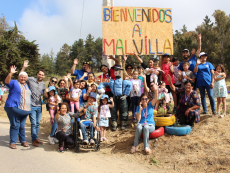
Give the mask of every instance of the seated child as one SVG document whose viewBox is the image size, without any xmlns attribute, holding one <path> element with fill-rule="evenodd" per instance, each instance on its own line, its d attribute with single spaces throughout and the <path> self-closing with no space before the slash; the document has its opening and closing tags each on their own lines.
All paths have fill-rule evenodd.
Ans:
<svg viewBox="0 0 230 173">
<path fill-rule="evenodd" d="M 184 70 L 183 72 L 179 71 L 178 70 L 179 76 L 179 81 L 181 81 L 181 88 L 184 88 L 185 87 L 184 83 L 188 80 L 195 82 L 195 76 L 193 72 L 187 69 L 189 69 L 189 62 L 185 61 L 183 63 L 183 70 Z"/>
<path fill-rule="evenodd" d="M 155 110 L 157 110 L 159 105 L 162 100 L 163 100 L 163 107 L 166 111 L 167 107 L 166 107 L 167 105 L 165 104 L 169 103 L 170 99 L 170 97 L 168 93 L 168 88 L 167 90 L 165 82 L 161 81 L 159 85 L 158 92 L 158 101 L 156 103 Z"/>
<path fill-rule="evenodd" d="M 87 98 L 87 102 L 83 102 L 80 107 L 79 112 L 81 113 L 82 111 L 83 115 L 81 116 L 81 120 L 86 120 L 91 121 L 90 126 L 89 124 L 90 134 L 90 143 L 91 145 L 95 144 L 95 141 L 93 140 L 94 134 L 94 129 L 98 130 L 99 132 L 99 127 L 96 126 L 96 119 L 98 112 L 98 107 L 94 104 L 92 103 L 96 101 L 96 93 L 90 92 Z M 88 134 L 86 130 L 86 126 L 83 123 L 83 121 L 80 122 L 80 127 L 82 132 L 83 138 L 83 144 L 86 145 L 89 143 L 88 138 Z"/>
</svg>

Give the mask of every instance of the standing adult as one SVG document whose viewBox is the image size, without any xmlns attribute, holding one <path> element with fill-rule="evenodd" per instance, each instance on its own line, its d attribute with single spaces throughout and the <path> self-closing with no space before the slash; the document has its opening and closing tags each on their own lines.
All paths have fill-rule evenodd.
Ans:
<svg viewBox="0 0 230 173">
<path fill-rule="evenodd" d="M 37 78 L 32 77 L 28 77 L 26 82 L 28 85 L 31 91 L 31 113 L 29 116 L 31 124 L 31 131 L 32 145 L 36 147 L 38 147 L 38 144 L 44 144 L 38 139 L 38 135 L 40 123 L 42 112 L 42 106 L 41 97 L 45 89 L 45 84 L 42 80 L 44 79 L 45 75 L 45 71 L 43 70 L 38 70 L 37 74 Z M 27 67 L 29 66 L 28 63 L 30 61 L 26 60 L 25 59 L 23 66 L 23 67 L 20 72 L 24 72 Z"/>
<path fill-rule="evenodd" d="M 31 92 L 27 84 L 26 85 L 27 78 L 28 76 L 26 72 L 20 72 L 19 74 L 18 81 L 16 80 L 11 79 L 13 75 L 13 74 L 17 72 L 15 66 L 11 66 L 10 68 L 10 72 L 6 78 L 5 81 L 6 86 L 9 87 L 9 95 L 4 108 L 6 112 L 10 122 L 10 148 L 15 149 L 16 149 L 17 138 L 19 135 L 19 138 L 21 145 L 25 147 L 29 147 L 28 143 L 26 142 L 25 129 L 25 124 L 27 116 L 31 113 Z"/>
<path fill-rule="evenodd" d="M 111 79 L 116 80 L 116 77 L 114 73 L 114 69 L 112 68 L 109 69 L 107 65 L 103 64 L 100 67 L 100 69 L 102 73 L 102 75 L 98 76 L 96 80 L 98 81 L 98 85 L 99 84 L 102 82 L 109 82 L 110 80 Z M 106 86 L 105 89 L 105 95 L 106 93 L 109 97 L 113 97 L 113 95 L 109 86 Z M 119 63 L 118 59 L 114 58 L 111 54 L 108 59 L 111 59 L 115 61 L 115 64 L 118 64 Z"/>
<path fill-rule="evenodd" d="M 148 67 L 150 70 L 149 69 L 147 73 L 149 74 L 146 74 L 146 79 L 147 85 L 150 89 L 150 84 L 151 82 L 150 77 L 152 72 L 151 68 L 155 68 L 153 69 L 157 68 L 154 66 L 154 60 L 152 59 L 150 59 L 148 63 L 148 66 L 150 67 Z M 136 53 L 135 51 L 133 54 L 141 64 L 141 65 L 145 70 L 147 67 L 147 66 L 143 61 Z M 161 74 L 161 71 L 156 71 L 156 73 L 155 73 L 158 77 L 159 78 Z"/>
<path fill-rule="evenodd" d="M 213 96 L 214 80 L 215 75 L 214 74 L 214 67 L 211 63 L 207 62 L 206 62 L 208 54 L 204 53 L 206 52 L 201 52 L 199 55 L 200 59 L 197 60 L 197 63 L 195 67 L 194 72 L 197 73 L 197 87 L 198 87 L 200 91 L 202 104 L 204 112 L 201 114 L 207 114 L 206 95 L 205 89 L 206 89 L 210 102 L 212 111 L 214 115 L 216 115 L 215 106 L 215 101 Z"/>
<path fill-rule="evenodd" d="M 189 59 L 190 54 L 188 49 L 184 49 L 182 52 L 182 55 L 184 59 L 180 64 L 178 68 L 179 70 L 184 71 L 183 68 L 183 63 L 184 61 L 188 61 L 189 63 L 189 68 L 188 70 L 192 71 L 195 75 L 196 77 L 196 73 L 194 71 L 196 64 L 197 60 L 196 55 L 199 55 L 201 50 L 201 34 L 198 34 L 198 47 L 197 52 L 194 48 L 191 53 L 192 53 L 191 57 Z M 196 81 L 197 81 L 195 78 L 195 83 L 194 90 L 196 90 Z"/>
<path fill-rule="evenodd" d="M 78 59 L 76 59 L 78 58 L 74 59 L 74 63 L 70 71 L 71 74 L 77 77 L 76 78 L 76 79 L 80 79 L 84 74 L 86 71 L 87 73 L 91 72 L 90 65 L 89 67 L 89 62 L 83 62 L 82 67 L 82 69 L 80 70 L 75 70 L 76 66 L 78 63 Z M 84 77 L 83 80 L 88 80 L 88 75 Z"/>
</svg>

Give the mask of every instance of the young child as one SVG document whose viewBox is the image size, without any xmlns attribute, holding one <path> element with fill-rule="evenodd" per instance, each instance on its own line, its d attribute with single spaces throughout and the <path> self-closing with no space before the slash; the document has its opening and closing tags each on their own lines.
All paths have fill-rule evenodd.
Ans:
<svg viewBox="0 0 230 173">
<path fill-rule="evenodd" d="M 94 129 L 99 130 L 99 129 L 96 125 L 96 118 L 98 114 L 98 107 L 97 107 L 92 103 L 96 101 L 96 93 L 90 92 L 87 98 L 87 102 L 83 102 L 80 106 L 79 113 L 83 112 L 83 115 L 81 116 L 80 127 L 82 132 L 83 138 L 83 143 L 84 145 L 88 145 L 89 141 L 88 140 L 88 133 L 86 131 L 86 127 L 83 122 L 84 121 L 91 121 L 89 125 L 90 135 L 90 144 L 93 145 L 95 144 L 95 141 L 93 140 L 94 134 Z"/>
<path fill-rule="evenodd" d="M 175 87 L 180 88 L 181 88 L 181 82 L 179 80 L 179 74 L 178 70 L 179 64 L 180 63 L 177 57 L 174 57 L 172 60 L 172 61 L 174 68 L 174 73 Z M 173 111 L 175 114 L 177 107 L 177 103 L 179 100 L 179 94 L 175 95 L 178 97 L 176 98 L 178 99 L 174 100 L 174 107 Z"/>
<path fill-rule="evenodd" d="M 81 95 L 81 89 L 79 88 L 80 86 L 80 82 L 76 80 L 75 80 L 72 88 L 71 89 L 70 94 L 71 98 L 77 98 L 79 99 Z M 74 112 L 74 104 L 76 108 L 78 111 L 79 109 L 79 101 L 70 101 L 71 111 L 73 114 Z"/>
<path fill-rule="evenodd" d="M 138 75 L 139 75 L 138 71 L 134 71 L 133 74 L 133 79 L 129 80 L 132 82 L 132 89 L 130 94 L 132 103 L 132 109 L 133 117 L 133 121 L 136 122 L 136 117 L 135 115 L 137 105 L 138 107 L 139 97 L 140 97 L 142 93 L 141 90 L 144 90 L 140 88 L 142 87 L 140 86 L 143 86 L 143 82 L 139 79 L 138 80 Z"/>
<path fill-rule="evenodd" d="M 189 63 L 188 61 L 184 61 L 183 64 L 183 70 L 184 70 L 183 72 L 179 71 L 178 70 L 179 76 L 179 81 L 181 81 L 181 88 L 184 88 L 185 87 L 184 84 L 187 80 L 191 80 L 191 81 L 195 82 L 195 78 L 196 78 L 193 72 L 187 69 L 189 69 Z"/>
<path fill-rule="evenodd" d="M 138 72 L 139 74 L 138 79 L 142 80 L 143 83 L 144 84 L 144 77 L 145 77 L 143 73 L 143 67 L 140 65 L 138 65 L 137 70 L 138 68 Z M 144 93 L 144 85 L 143 86 L 142 84 L 141 89 L 141 93 Z"/>
<path fill-rule="evenodd" d="M 226 76 L 226 72 L 224 66 L 222 64 L 218 64 L 215 69 L 215 78 L 214 76 L 215 83 L 213 93 L 214 98 L 217 98 L 217 114 L 218 116 L 219 114 L 221 118 L 225 116 L 226 116 L 226 99 L 228 96 L 228 94 L 225 80 Z M 223 108 L 223 113 L 221 116 L 220 114 L 220 104 L 222 100 Z"/>
<path fill-rule="evenodd" d="M 51 127 L 53 124 L 54 118 L 56 110 L 57 110 L 58 103 L 59 101 L 57 93 L 56 95 L 56 90 L 54 86 L 50 86 L 49 89 L 48 95 L 48 99 L 47 102 L 49 106 L 50 119 Z"/>
<path fill-rule="evenodd" d="M 107 141 L 107 138 L 105 137 L 106 131 L 106 127 L 110 126 L 109 125 L 109 119 L 111 116 L 110 112 L 110 108 L 113 108 L 114 106 L 113 98 L 111 97 L 109 100 L 109 96 L 104 94 L 104 95 L 101 96 L 100 103 L 98 110 L 98 115 L 97 120 L 99 123 L 99 125 L 101 133 L 101 139 L 99 140 L 103 141 Z M 113 104 L 108 104 L 108 102 L 110 102 Z"/>
<path fill-rule="evenodd" d="M 166 107 L 170 100 L 170 97 L 168 93 L 168 88 L 167 90 L 165 82 L 161 81 L 159 85 L 158 92 L 158 101 L 156 103 L 155 110 L 157 110 L 160 102 L 163 100 L 163 108 L 165 109 L 165 113 L 167 108 L 168 107 Z"/>
<path fill-rule="evenodd" d="M 155 68 L 146 68 L 145 71 L 146 76 L 147 75 L 151 74 L 150 77 L 150 82 L 155 82 L 153 83 L 158 84 L 158 75 L 156 73 L 161 71 L 163 73 L 165 72 L 158 67 Z"/>
</svg>

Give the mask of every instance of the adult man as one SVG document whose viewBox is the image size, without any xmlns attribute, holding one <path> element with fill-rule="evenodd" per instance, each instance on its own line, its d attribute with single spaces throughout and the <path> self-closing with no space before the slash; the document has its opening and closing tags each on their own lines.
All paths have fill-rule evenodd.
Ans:
<svg viewBox="0 0 230 173">
<path fill-rule="evenodd" d="M 88 80 L 88 75 L 86 76 L 82 79 L 81 79 L 84 74 L 84 73 L 88 73 L 92 71 L 91 70 L 89 66 L 89 62 L 83 62 L 82 69 L 80 70 L 75 70 L 76 66 L 78 63 L 78 59 L 76 59 L 78 58 L 74 59 L 74 63 L 70 71 L 71 74 L 77 77 L 76 78 L 76 79 L 87 80 Z"/>
<path fill-rule="evenodd" d="M 27 79 L 27 83 L 31 91 L 31 113 L 29 116 L 31 124 L 31 131 L 32 145 L 36 147 L 38 147 L 38 144 L 44 144 L 38 138 L 39 127 L 41 118 L 42 111 L 42 107 L 41 96 L 43 93 L 45 89 L 45 84 L 42 80 L 44 79 L 45 75 L 45 71 L 43 70 L 38 70 L 37 74 L 37 78 L 32 77 L 28 77 Z M 29 66 L 28 63 L 30 61 L 26 60 L 25 59 L 21 72 L 25 71 L 25 69 Z"/>
<path fill-rule="evenodd" d="M 179 70 L 184 71 L 183 68 L 183 63 L 184 61 L 188 61 L 190 66 L 189 65 L 189 70 L 193 72 L 194 72 L 194 69 L 196 65 L 197 57 L 196 59 L 196 54 L 199 55 L 201 50 L 201 34 L 198 34 L 198 46 L 197 53 L 195 49 L 192 50 L 192 54 L 191 58 L 189 58 L 190 54 L 189 55 L 189 51 L 188 49 L 184 49 L 182 55 L 184 59 L 185 60 L 181 62 L 178 68 Z"/>
</svg>

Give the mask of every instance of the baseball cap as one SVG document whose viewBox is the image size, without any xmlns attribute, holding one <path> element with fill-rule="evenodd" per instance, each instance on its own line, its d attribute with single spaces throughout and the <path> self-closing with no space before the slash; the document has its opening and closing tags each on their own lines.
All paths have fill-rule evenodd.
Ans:
<svg viewBox="0 0 230 173">
<path fill-rule="evenodd" d="M 203 54 L 204 55 L 208 56 L 208 54 L 204 52 L 201 52 L 199 55 L 200 58 Z"/>
<path fill-rule="evenodd" d="M 181 52 L 187 51 L 189 54 L 189 50 L 187 49 L 185 49 Z"/>
</svg>

